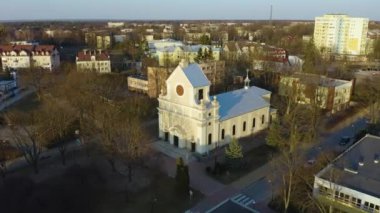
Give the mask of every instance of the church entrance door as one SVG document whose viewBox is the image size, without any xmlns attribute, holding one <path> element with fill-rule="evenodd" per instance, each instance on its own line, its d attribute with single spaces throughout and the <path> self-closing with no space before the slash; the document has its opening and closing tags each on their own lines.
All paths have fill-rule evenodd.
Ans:
<svg viewBox="0 0 380 213">
<path fill-rule="evenodd" d="M 167 142 L 169 139 L 169 133 L 167 132 L 165 132 L 164 136 L 165 138 L 163 139 Z"/>
<path fill-rule="evenodd" d="M 178 147 L 179 140 L 178 136 L 173 135 L 175 136 L 173 136 L 174 146 L 177 147 Z"/>
<path fill-rule="evenodd" d="M 196 148 L 196 143 L 192 142 L 191 145 L 191 152 L 195 152 Z"/>
</svg>

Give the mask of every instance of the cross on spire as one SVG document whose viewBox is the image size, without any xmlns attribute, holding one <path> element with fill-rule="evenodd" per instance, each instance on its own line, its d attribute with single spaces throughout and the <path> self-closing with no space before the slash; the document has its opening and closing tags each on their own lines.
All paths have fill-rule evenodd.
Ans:
<svg viewBox="0 0 380 213">
<path fill-rule="evenodd" d="M 247 74 L 246 77 L 244 81 L 244 89 L 248 89 L 250 86 L 249 71 L 249 69 L 246 70 Z"/>
</svg>

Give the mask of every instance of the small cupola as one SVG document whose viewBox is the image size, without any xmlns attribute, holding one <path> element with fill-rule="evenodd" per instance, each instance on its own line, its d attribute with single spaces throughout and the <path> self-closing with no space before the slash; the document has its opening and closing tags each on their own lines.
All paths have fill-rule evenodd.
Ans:
<svg viewBox="0 0 380 213">
<path fill-rule="evenodd" d="M 244 81 L 244 89 L 248 89 L 250 86 L 249 71 L 249 69 L 246 70 L 247 74 L 246 77 Z"/>
</svg>

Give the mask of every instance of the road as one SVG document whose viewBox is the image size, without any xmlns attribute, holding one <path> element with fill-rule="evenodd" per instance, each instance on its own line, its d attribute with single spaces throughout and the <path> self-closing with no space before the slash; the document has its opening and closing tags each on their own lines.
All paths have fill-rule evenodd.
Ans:
<svg viewBox="0 0 380 213">
<path fill-rule="evenodd" d="M 320 154 L 327 151 L 338 151 L 340 152 L 348 148 L 352 144 L 353 140 L 348 144 L 344 146 L 339 146 L 339 141 L 342 136 L 347 136 L 352 137 L 361 130 L 367 126 L 367 121 L 363 118 L 359 118 L 351 123 L 347 123 L 345 127 L 332 133 L 326 133 L 321 136 L 320 143 L 313 146 L 307 148 L 305 159 L 305 164 L 308 159 L 317 159 Z M 271 165 L 269 163 L 264 166 L 268 168 L 262 169 L 261 178 L 255 180 L 251 183 L 246 186 L 240 193 L 244 194 L 251 197 L 258 203 L 265 203 L 269 202 L 275 192 L 280 186 L 279 175 L 273 174 L 273 169 L 270 169 Z M 278 177 L 273 180 L 273 176 Z"/>
<path fill-rule="evenodd" d="M 306 158 L 309 159 L 317 159 L 317 158 L 322 152 L 331 151 L 341 152 L 348 148 L 353 142 L 355 135 L 359 132 L 367 127 L 367 120 L 364 118 L 359 118 L 351 123 L 347 123 L 345 127 L 332 133 L 322 134 L 321 137 L 320 143 L 313 146 L 313 147 L 309 148 L 309 150 L 306 154 Z M 341 138 L 346 136 L 351 138 L 351 139 L 349 143 L 347 145 L 343 146 L 339 145 L 339 142 Z"/>
</svg>

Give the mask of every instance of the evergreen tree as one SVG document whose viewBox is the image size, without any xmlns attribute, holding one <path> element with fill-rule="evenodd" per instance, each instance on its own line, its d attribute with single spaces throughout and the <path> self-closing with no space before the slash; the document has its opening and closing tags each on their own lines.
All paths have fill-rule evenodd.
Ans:
<svg viewBox="0 0 380 213">
<path fill-rule="evenodd" d="M 376 39 L 373 44 L 373 51 L 370 55 L 370 58 L 373 59 L 380 59 L 380 39 Z"/>
<path fill-rule="evenodd" d="M 318 71 L 317 67 L 320 63 L 322 61 L 321 56 L 318 49 L 315 46 L 313 39 L 306 45 L 306 46 L 304 50 L 304 58 L 303 71 L 309 73 L 317 73 Z"/>
<path fill-rule="evenodd" d="M 236 138 L 233 138 L 231 143 L 229 145 L 225 150 L 226 157 L 229 159 L 242 159 L 243 157 L 242 147 L 241 147 Z"/>
<path fill-rule="evenodd" d="M 208 52 L 207 57 L 208 55 L 207 59 L 212 60 L 214 59 L 213 54 L 212 48 L 211 46 L 208 50 Z"/>
<path fill-rule="evenodd" d="M 231 142 L 227 148 L 225 149 L 225 153 L 227 165 L 231 168 L 239 168 L 241 165 L 243 157 L 242 147 L 239 144 L 237 139 L 233 138 Z"/>
<path fill-rule="evenodd" d="M 210 37 L 206 35 L 202 35 L 200 38 L 200 44 L 205 45 L 211 45 L 211 41 Z"/>
<path fill-rule="evenodd" d="M 203 60 L 204 56 L 203 53 L 202 48 L 199 48 L 197 55 L 197 56 L 194 60 L 198 63 Z"/>
<path fill-rule="evenodd" d="M 269 130 L 268 134 L 266 138 L 267 145 L 274 147 L 278 147 L 282 144 L 281 127 L 278 119 L 274 119 L 269 129 Z"/>
<path fill-rule="evenodd" d="M 175 175 L 177 189 L 178 193 L 183 194 L 187 194 L 189 191 L 189 186 L 190 180 L 188 170 L 188 166 L 184 164 L 183 160 L 184 159 L 180 158 L 178 159 L 177 160 L 177 164 L 176 177 Z"/>
</svg>

